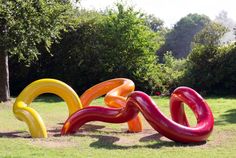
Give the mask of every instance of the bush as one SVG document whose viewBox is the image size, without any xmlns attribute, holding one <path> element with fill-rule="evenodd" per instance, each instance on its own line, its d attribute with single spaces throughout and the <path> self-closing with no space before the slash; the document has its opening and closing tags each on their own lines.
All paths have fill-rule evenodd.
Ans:
<svg viewBox="0 0 236 158">
<path fill-rule="evenodd" d="M 220 46 L 211 46 L 197 45 L 193 50 L 189 56 L 187 62 L 187 69 L 182 80 L 182 84 L 184 84 L 192 87 L 198 91 L 205 94 L 225 94 L 223 95 L 235 94 L 236 82 L 236 68 L 235 70 L 236 64 L 236 45 L 229 45 L 218 47 Z"/>
<path fill-rule="evenodd" d="M 117 10 L 109 10 L 104 13 L 81 11 L 79 15 L 79 22 L 75 30 L 71 30 L 63 34 L 61 39 L 58 44 L 53 44 L 51 50 L 52 55 L 49 54 L 44 48 L 39 46 L 41 53 L 38 61 L 32 64 L 30 68 L 19 65 L 23 69 L 27 69 L 23 77 L 18 74 L 11 74 L 18 76 L 18 79 L 26 80 L 30 81 L 34 79 L 49 77 L 59 79 L 71 85 L 79 94 L 91 86 L 105 80 L 113 78 L 122 77 L 130 78 L 135 82 L 137 89 L 150 93 L 155 92 L 157 88 L 161 88 L 159 77 L 160 68 L 157 62 L 156 50 L 160 47 L 160 43 L 157 41 L 158 37 L 158 34 L 150 29 L 146 24 L 145 19 L 142 14 L 120 4 L 117 4 Z M 29 76 L 29 79 L 23 79 L 25 76 Z M 17 84 L 15 81 L 10 83 L 13 85 Z M 11 66 L 18 66 L 12 63 Z"/>
<path fill-rule="evenodd" d="M 215 66 L 216 71 L 217 81 L 213 89 L 214 90 L 213 92 L 214 94 L 235 95 L 236 84 L 236 45 L 229 45 L 221 47 L 220 46 L 219 51 L 220 53 L 216 62 L 216 68 Z"/>
<path fill-rule="evenodd" d="M 165 55 L 164 53 L 163 62 L 161 65 L 161 82 L 163 86 L 163 90 L 164 94 L 168 94 L 172 93 L 172 91 L 180 85 L 179 81 L 182 77 L 186 68 L 186 59 L 177 59 L 173 56 L 171 52 L 167 52 Z"/>
</svg>

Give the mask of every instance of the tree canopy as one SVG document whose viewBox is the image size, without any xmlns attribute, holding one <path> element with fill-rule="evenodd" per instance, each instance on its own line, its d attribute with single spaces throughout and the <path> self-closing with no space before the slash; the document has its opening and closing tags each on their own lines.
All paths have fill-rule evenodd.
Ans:
<svg viewBox="0 0 236 158">
<path fill-rule="evenodd" d="M 215 22 L 212 22 L 207 25 L 200 31 L 195 35 L 193 41 L 195 44 L 199 44 L 211 46 L 216 46 L 220 44 L 220 40 L 223 36 L 228 30 L 227 28 L 220 24 Z"/>
<path fill-rule="evenodd" d="M 105 12 L 85 11 L 82 10 L 79 14 L 79 22 L 75 28 L 68 32 L 64 33 L 58 44 L 52 45 L 52 52 L 53 56 L 51 57 L 45 53 L 40 58 L 35 69 L 41 72 L 40 78 L 49 76 L 55 78 L 61 79 L 74 87 L 78 92 L 82 92 L 88 88 L 88 87 L 105 80 L 118 77 L 126 77 L 132 79 L 136 84 L 138 89 L 151 93 L 156 89 L 158 81 L 158 70 L 157 57 L 155 53 L 160 46 L 159 36 L 157 32 L 155 32 L 147 25 L 145 16 L 131 7 L 125 6 L 121 4 L 117 4 L 115 8 L 109 9 Z"/>
<path fill-rule="evenodd" d="M 1 29 L 0 34 L 0 47 L 5 51 L 14 55 L 18 55 L 19 59 L 30 61 L 37 58 L 38 53 L 37 45 L 40 43 L 44 43 L 46 47 L 50 47 L 51 43 L 59 37 L 61 30 L 65 29 L 66 25 L 70 23 L 70 21 L 72 14 L 72 7 L 69 1 L 53 0 L 48 1 L 46 0 L 15 0 L 17 1 L 0 0 L 0 23 Z"/>
<path fill-rule="evenodd" d="M 187 16 L 182 18 L 175 24 L 173 28 L 166 36 L 165 44 L 164 45 L 158 52 L 159 55 L 161 56 L 168 51 L 171 51 L 173 55 L 174 56 L 178 58 L 185 57 L 187 56 L 191 49 L 191 43 L 193 40 L 194 35 L 197 33 L 207 25 L 210 21 L 210 20 L 207 16 L 203 15 L 195 14 L 188 14 Z"/>
<path fill-rule="evenodd" d="M 39 44 L 43 45 L 47 48 L 51 47 L 51 43 L 57 39 L 60 35 L 60 31 L 65 29 L 70 23 L 73 19 L 72 6 L 70 1 L 54 0 L 0 0 L 0 64 L 0 101 L 4 101 L 9 100 L 9 87 L 8 54 L 13 55 L 29 64 L 31 61 L 35 60 L 40 53 L 38 49 Z"/>
</svg>

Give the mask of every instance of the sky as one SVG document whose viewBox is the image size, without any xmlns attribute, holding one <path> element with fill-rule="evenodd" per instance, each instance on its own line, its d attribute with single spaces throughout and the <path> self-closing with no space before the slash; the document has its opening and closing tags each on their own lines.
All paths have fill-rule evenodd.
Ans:
<svg viewBox="0 0 236 158">
<path fill-rule="evenodd" d="M 127 3 L 133 6 L 135 6 L 135 10 L 136 9 L 149 14 L 153 14 L 164 21 L 166 26 L 168 27 L 172 27 L 179 19 L 183 17 L 190 13 L 195 13 L 208 15 L 213 21 L 217 15 L 223 10 L 227 12 L 228 13 L 228 17 L 236 21 L 236 1 L 234 0 L 126 0 Z M 106 8 L 107 7 L 113 7 L 114 5 L 113 4 L 118 1 L 116 0 L 81 0 L 80 3 L 83 8 L 90 9 L 95 9 L 102 10 Z"/>
</svg>

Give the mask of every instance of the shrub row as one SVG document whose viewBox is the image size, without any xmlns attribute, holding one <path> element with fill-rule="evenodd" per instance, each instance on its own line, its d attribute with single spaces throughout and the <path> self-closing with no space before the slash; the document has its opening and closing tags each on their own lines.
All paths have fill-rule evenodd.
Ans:
<svg viewBox="0 0 236 158">
<path fill-rule="evenodd" d="M 10 79 L 11 91 L 13 95 L 17 95 L 25 86 L 34 80 L 41 78 L 54 78 L 62 80 L 71 86 L 80 94 L 91 86 L 105 80 L 120 77 L 124 77 L 132 79 L 136 84 L 137 90 L 142 90 L 148 93 L 153 93 L 158 87 L 158 76 L 159 70 L 155 53 L 160 45 L 157 40 L 159 35 L 146 25 L 144 16 L 131 8 L 127 8 L 120 4 L 117 5 L 117 10 L 109 10 L 104 13 L 82 11 L 79 16 L 79 21 L 76 28 L 64 33 L 60 41 L 52 45 L 51 50 L 51 54 L 47 52 L 45 48 L 39 45 L 40 55 L 38 60 L 34 62 L 28 67 L 20 63 L 13 56 L 10 61 Z"/>
</svg>

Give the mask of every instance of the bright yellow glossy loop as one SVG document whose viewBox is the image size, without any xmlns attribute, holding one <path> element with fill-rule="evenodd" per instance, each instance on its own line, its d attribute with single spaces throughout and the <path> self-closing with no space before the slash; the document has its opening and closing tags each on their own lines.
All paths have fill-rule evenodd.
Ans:
<svg viewBox="0 0 236 158">
<path fill-rule="evenodd" d="M 83 93 L 84 94 L 80 97 L 83 107 L 84 107 L 88 106 L 91 102 L 93 100 L 97 98 L 106 94 L 105 98 L 104 99 L 106 105 L 112 107 L 117 108 L 124 107 L 126 104 L 126 96 L 132 92 L 132 90 L 133 92 L 135 87 L 134 82 L 130 80 L 125 78 L 117 78 L 115 79 L 107 80 L 92 87 Z M 132 120 L 128 122 L 129 131 L 132 132 L 138 132 L 142 131 L 142 124 L 141 120 L 138 115 L 137 117 Z"/>
<path fill-rule="evenodd" d="M 73 113 L 82 108 L 82 105 L 79 98 L 74 90 L 69 86 L 63 82 L 53 79 L 42 79 L 34 82 L 27 86 L 20 94 L 16 99 L 16 100 L 13 107 L 13 111 L 15 115 L 19 120 L 23 121 L 28 125 L 30 133 L 33 138 L 46 138 L 47 136 L 47 131 L 44 123 L 37 111 L 30 107 L 29 106 L 32 101 L 38 96 L 45 93 L 51 93 L 56 95 L 62 98 L 66 103 L 68 107 L 69 113 L 69 115 L 73 114 Z"/>
</svg>

